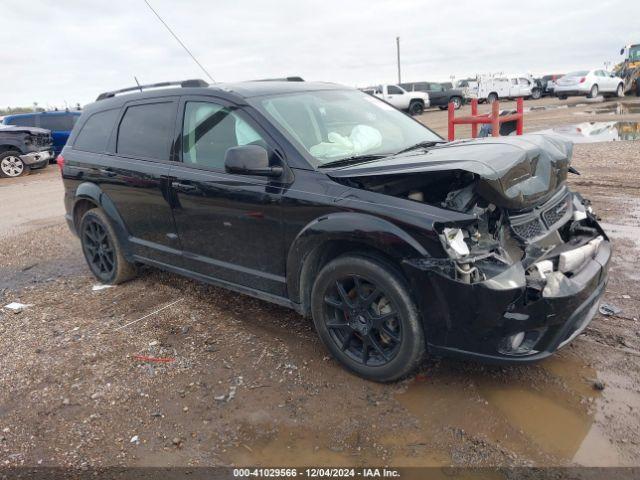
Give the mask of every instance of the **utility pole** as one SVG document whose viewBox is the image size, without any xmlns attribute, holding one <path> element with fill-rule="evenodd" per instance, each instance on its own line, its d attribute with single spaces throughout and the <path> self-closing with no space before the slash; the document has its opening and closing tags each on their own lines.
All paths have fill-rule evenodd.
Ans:
<svg viewBox="0 0 640 480">
<path fill-rule="evenodd" d="M 397 62 L 398 80 L 398 84 L 402 83 L 401 82 L 401 75 L 400 56 L 400 36 L 396 37 L 397 51 Z"/>
</svg>

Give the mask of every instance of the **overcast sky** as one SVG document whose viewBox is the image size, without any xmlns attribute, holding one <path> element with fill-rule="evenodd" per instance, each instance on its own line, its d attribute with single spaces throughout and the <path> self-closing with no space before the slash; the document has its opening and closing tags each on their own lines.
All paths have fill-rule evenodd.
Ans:
<svg viewBox="0 0 640 480">
<path fill-rule="evenodd" d="M 431 80 L 448 81 L 451 75 L 461 78 L 479 73 L 496 72 L 546 74 L 585 68 L 602 67 L 605 60 L 620 61 L 619 50 L 624 44 L 640 42 L 640 0 L 470 1 L 276 0 L 149 0 L 217 81 L 232 81 L 298 74 L 309 80 L 325 80 L 356 86 L 397 81 L 395 36 L 401 37 L 402 77 L 404 81 Z M 134 74 L 143 83 L 190 78 L 206 78 L 141 0 L 0 0 L 3 39 L 0 49 L 0 107 L 27 106 L 36 101 L 43 107 L 91 103 L 100 92 L 134 85 Z"/>
</svg>

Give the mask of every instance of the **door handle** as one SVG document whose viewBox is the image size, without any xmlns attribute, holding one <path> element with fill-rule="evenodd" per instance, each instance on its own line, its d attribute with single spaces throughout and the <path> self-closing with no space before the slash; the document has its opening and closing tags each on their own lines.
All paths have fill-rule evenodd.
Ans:
<svg viewBox="0 0 640 480">
<path fill-rule="evenodd" d="M 185 184 L 180 182 L 174 181 L 171 182 L 171 187 L 179 191 L 186 192 L 192 192 L 197 190 L 197 187 L 193 185 L 189 184 Z"/>
</svg>

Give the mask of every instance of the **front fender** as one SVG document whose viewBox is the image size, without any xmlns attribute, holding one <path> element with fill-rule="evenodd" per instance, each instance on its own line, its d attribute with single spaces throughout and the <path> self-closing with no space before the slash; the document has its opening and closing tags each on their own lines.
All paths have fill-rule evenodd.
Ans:
<svg viewBox="0 0 640 480">
<path fill-rule="evenodd" d="M 287 287 L 290 299 L 297 303 L 302 303 L 302 292 L 306 290 L 307 286 L 303 284 L 303 268 L 306 261 L 319 253 L 323 247 L 332 242 L 342 242 L 359 244 L 381 252 L 390 257 L 398 260 L 400 265 L 401 259 L 429 256 L 427 250 L 415 239 L 411 235 L 394 224 L 382 218 L 366 214 L 351 212 L 337 212 L 315 219 L 304 227 L 296 237 L 289 249 L 287 260 Z"/>
<path fill-rule="evenodd" d="M 24 146 L 25 146 L 23 142 L 10 137 L 2 137 L 4 138 L 0 138 L 0 145 L 9 147 L 18 151 L 22 154 L 26 153 Z M 0 153 L 2 153 L 2 150 L 0 150 Z"/>
</svg>

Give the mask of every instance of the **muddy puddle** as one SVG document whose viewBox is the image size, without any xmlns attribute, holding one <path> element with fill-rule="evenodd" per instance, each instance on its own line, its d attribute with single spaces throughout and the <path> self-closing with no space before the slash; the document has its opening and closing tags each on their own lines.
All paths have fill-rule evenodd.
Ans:
<svg viewBox="0 0 640 480">
<path fill-rule="evenodd" d="M 572 141 L 575 143 L 589 143 L 604 142 L 624 140 L 640 140 L 640 122 L 626 121 L 611 121 L 609 122 L 586 122 L 575 124 L 559 126 L 535 132 L 535 133 L 554 134 Z"/>
<path fill-rule="evenodd" d="M 413 428 L 392 429 L 382 434 L 373 434 L 367 425 L 361 425 L 347 433 L 338 433 L 329 429 L 312 431 L 302 426 L 276 425 L 258 427 L 250 436 L 253 440 L 242 444 L 228 453 L 232 462 L 237 465 L 250 464 L 268 466 L 287 464 L 308 465 L 359 466 L 387 464 L 397 466 L 443 466 L 468 463 L 466 448 L 479 442 L 488 445 L 491 450 L 512 452 L 516 458 L 526 458 L 540 465 L 565 465 L 575 463 L 583 465 L 616 465 L 619 460 L 615 450 L 601 432 L 595 421 L 598 402 L 602 400 L 602 393 L 592 387 L 599 373 L 570 355 L 562 355 L 527 367 L 507 368 L 468 366 L 446 362 L 438 363 L 434 370 L 418 376 L 395 394 L 388 408 L 405 409 L 409 419 L 418 422 Z M 479 460 L 483 465 L 491 464 L 491 457 Z"/>
</svg>

